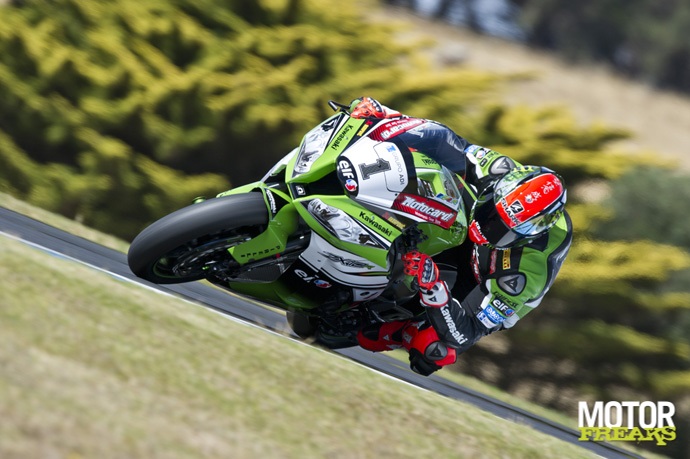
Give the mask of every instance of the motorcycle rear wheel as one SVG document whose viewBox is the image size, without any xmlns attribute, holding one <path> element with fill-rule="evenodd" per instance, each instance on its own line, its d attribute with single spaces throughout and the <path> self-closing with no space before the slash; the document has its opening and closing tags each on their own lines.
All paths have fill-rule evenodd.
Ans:
<svg viewBox="0 0 690 459">
<path fill-rule="evenodd" d="M 128 263 L 133 273 L 139 277 L 157 284 L 168 284 L 195 281 L 205 278 L 212 273 L 215 264 L 233 262 L 226 249 L 253 238 L 265 230 L 268 220 L 268 211 L 262 194 L 257 192 L 233 195 L 212 199 L 180 209 L 158 220 L 146 228 L 132 241 L 128 253 Z"/>
</svg>

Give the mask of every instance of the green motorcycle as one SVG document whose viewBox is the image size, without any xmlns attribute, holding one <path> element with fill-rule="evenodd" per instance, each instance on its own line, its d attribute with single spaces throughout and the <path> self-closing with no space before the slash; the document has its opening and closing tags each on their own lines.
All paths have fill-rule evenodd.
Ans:
<svg viewBox="0 0 690 459">
<path fill-rule="evenodd" d="M 133 274 L 157 284 L 181 283 L 205 279 L 216 285 L 286 310 L 288 322 L 296 334 L 302 337 L 315 337 L 318 342 L 331 348 L 355 346 L 357 330 L 370 323 L 410 319 L 422 313 L 414 286 L 404 281 L 400 255 L 414 249 L 432 256 L 463 242 L 467 233 L 466 207 L 471 204 L 463 179 L 421 152 L 411 150 L 393 134 L 421 120 L 404 118 L 394 119 L 361 119 L 349 117 L 348 106 L 329 101 L 336 113 L 307 133 L 299 146 L 280 161 L 260 181 L 222 192 L 213 199 L 203 200 L 163 217 L 145 229 L 133 240 L 128 253 L 128 262 Z"/>
</svg>

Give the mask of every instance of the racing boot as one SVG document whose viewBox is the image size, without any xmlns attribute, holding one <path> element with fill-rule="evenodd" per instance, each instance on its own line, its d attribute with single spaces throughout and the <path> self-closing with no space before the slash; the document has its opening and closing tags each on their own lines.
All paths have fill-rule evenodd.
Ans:
<svg viewBox="0 0 690 459">
<path fill-rule="evenodd" d="M 440 339 L 434 328 L 426 321 L 397 321 L 371 325 L 359 331 L 357 337 L 357 341 L 362 348 L 375 352 L 380 352 L 403 348 L 409 350 L 410 368 L 421 375 L 427 376 L 447 365 L 455 363 L 457 359 L 457 354 L 456 350 L 445 345 Z"/>
<path fill-rule="evenodd" d="M 358 332 L 357 337 L 357 341 L 362 348 L 375 352 L 379 352 L 397 349 L 403 347 L 402 334 L 404 329 L 411 321 L 393 321 L 395 322 L 378 323 L 367 326 Z"/>
</svg>

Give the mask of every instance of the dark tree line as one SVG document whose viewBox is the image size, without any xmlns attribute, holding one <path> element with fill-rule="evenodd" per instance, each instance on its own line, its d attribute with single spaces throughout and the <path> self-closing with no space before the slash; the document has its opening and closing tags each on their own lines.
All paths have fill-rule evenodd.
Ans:
<svg viewBox="0 0 690 459">
<path fill-rule="evenodd" d="M 687 36 L 690 25 L 690 2 L 679 0 L 584 0 L 576 2 L 567 2 L 555 0 L 419 0 L 386 0 L 390 4 L 401 5 L 426 14 L 433 18 L 454 21 L 460 14 L 464 25 L 478 32 L 499 35 L 514 39 L 524 39 L 530 45 L 555 51 L 568 59 L 580 62 L 606 62 L 623 74 L 659 87 L 686 92 L 690 92 L 690 41 Z M 509 22 L 520 28 L 524 33 L 511 36 L 494 32 L 489 25 L 499 19 Z M 499 10 L 508 18 L 489 17 Z M 486 8 L 487 4 L 494 5 L 504 4 L 504 8 Z"/>
</svg>

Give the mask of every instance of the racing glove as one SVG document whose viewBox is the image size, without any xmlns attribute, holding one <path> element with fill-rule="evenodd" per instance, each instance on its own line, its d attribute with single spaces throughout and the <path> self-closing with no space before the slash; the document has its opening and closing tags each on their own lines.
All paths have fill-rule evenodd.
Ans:
<svg viewBox="0 0 690 459">
<path fill-rule="evenodd" d="M 448 304 L 450 300 L 450 294 L 446 283 L 440 280 L 438 267 L 431 257 L 417 251 L 410 251 L 402 255 L 402 260 L 404 264 L 404 275 L 412 277 L 412 288 L 419 288 L 420 297 L 422 304 L 428 307 L 440 308 Z"/>
<path fill-rule="evenodd" d="M 354 118 L 372 118 L 381 119 L 399 117 L 400 113 L 385 106 L 378 102 L 377 100 L 370 97 L 362 97 L 352 101 L 350 105 L 350 116 Z"/>
</svg>

